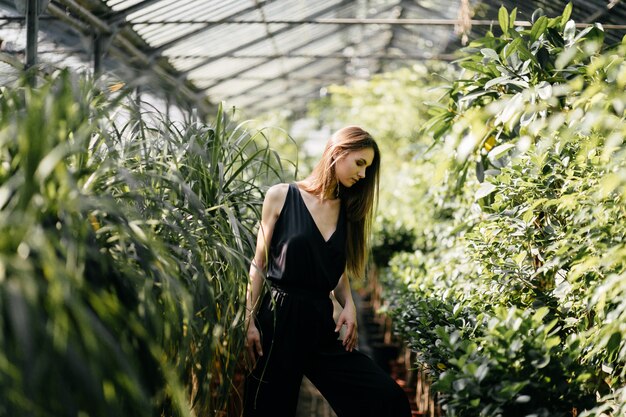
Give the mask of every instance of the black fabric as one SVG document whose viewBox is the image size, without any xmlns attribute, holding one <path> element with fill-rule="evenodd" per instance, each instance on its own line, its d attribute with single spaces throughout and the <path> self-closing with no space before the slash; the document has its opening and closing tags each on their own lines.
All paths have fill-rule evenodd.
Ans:
<svg viewBox="0 0 626 417">
<path fill-rule="evenodd" d="M 292 183 L 289 187 L 284 205 L 275 225 L 270 245 L 267 277 L 275 286 L 306 289 L 312 292 L 327 294 L 335 288 L 345 269 L 346 259 L 345 255 L 346 225 L 345 212 L 342 204 L 336 229 L 329 239 L 325 241 L 303 199 L 297 185 Z"/>
<path fill-rule="evenodd" d="M 270 251 L 279 250 L 270 254 L 272 274 L 272 288 L 263 298 L 256 319 L 256 324 L 261 334 L 264 356 L 260 358 L 255 369 L 246 379 L 244 398 L 244 417 L 294 417 L 302 378 L 305 374 L 320 391 L 339 417 L 411 417 L 411 411 L 407 396 L 395 382 L 367 356 L 356 350 L 346 351 L 334 330 L 333 305 L 329 297 L 345 268 L 345 214 L 341 208 L 336 232 L 326 243 L 307 209 L 296 185 L 292 183 L 275 228 Z"/>
<path fill-rule="evenodd" d="M 406 394 L 389 376 L 368 357 L 357 350 L 347 352 L 334 331 L 335 325 L 332 317 L 333 309 L 332 301 L 328 297 L 324 300 L 317 297 L 309 297 L 302 293 L 289 293 L 273 288 L 264 298 L 257 317 L 257 325 L 262 334 L 262 341 L 264 356 L 260 358 L 254 371 L 247 377 L 244 396 L 244 417 L 295 417 L 299 392 L 303 375 L 307 376 L 327 400 L 338 417 L 411 417 L 411 409 Z"/>
</svg>

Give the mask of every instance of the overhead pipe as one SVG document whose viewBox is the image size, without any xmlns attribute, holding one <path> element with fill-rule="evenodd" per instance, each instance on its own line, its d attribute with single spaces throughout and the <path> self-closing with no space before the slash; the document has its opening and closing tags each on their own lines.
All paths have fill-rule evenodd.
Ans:
<svg viewBox="0 0 626 417">
<path fill-rule="evenodd" d="M 100 19 L 96 16 L 91 13 L 92 12 L 79 4 L 74 0 L 60 0 L 59 2 L 71 8 L 78 14 L 83 18 L 94 28 L 99 32 L 107 34 L 112 34 L 112 30 L 110 25 Z"/>
</svg>

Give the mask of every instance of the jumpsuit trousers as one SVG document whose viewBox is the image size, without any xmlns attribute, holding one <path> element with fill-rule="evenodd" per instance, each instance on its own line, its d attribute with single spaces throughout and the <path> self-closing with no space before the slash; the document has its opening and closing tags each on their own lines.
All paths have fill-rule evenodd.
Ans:
<svg viewBox="0 0 626 417">
<path fill-rule="evenodd" d="M 411 417 L 411 409 L 406 394 L 389 376 L 368 357 L 355 349 L 351 352 L 346 351 L 334 330 L 333 305 L 328 294 L 314 293 L 307 289 L 280 289 L 273 287 L 264 297 L 257 316 L 257 326 L 261 333 L 264 356 L 259 359 L 253 372 L 247 377 L 244 396 L 244 417 L 295 417 L 302 376 L 306 375 L 322 394 L 339 417 Z"/>
</svg>

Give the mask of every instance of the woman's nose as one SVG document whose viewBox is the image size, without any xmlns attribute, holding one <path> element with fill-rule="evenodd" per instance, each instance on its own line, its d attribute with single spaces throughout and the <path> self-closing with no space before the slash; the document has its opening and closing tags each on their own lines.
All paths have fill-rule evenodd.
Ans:
<svg viewBox="0 0 626 417">
<path fill-rule="evenodd" d="M 365 178 L 365 171 L 366 171 L 364 167 L 363 169 L 359 170 L 358 175 L 361 178 Z"/>
</svg>

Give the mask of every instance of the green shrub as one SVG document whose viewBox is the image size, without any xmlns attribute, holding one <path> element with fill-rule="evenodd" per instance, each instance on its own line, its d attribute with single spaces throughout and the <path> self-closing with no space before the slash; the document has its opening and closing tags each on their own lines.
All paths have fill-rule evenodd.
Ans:
<svg viewBox="0 0 626 417">
<path fill-rule="evenodd" d="M 594 404 L 594 397 L 584 385 L 590 377 L 585 368 L 578 363 L 580 352 L 578 344 L 568 344 L 560 338 L 557 319 L 544 323 L 549 311 L 546 307 L 534 311 L 497 307 L 493 316 L 486 315 L 480 325 L 484 333 L 472 340 L 461 338 L 456 331 L 441 334 L 440 344 L 446 346 L 451 353 L 450 363 L 432 387 L 444 393 L 444 407 L 447 416 L 477 415 L 536 416 L 567 416 L 571 414 L 572 404 L 580 408 L 588 407 Z"/>
<path fill-rule="evenodd" d="M 515 15 L 501 10 L 502 35 L 473 41 L 461 62 L 466 74 L 449 88 L 441 104 L 433 108 L 429 130 L 437 141 L 430 158 L 441 162 L 446 154 L 446 176 L 420 202 L 427 206 L 422 222 L 427 226 L 417 239 L 422 250 L 393 258 L 384 278 L 390 289 L 387 296 L 398 331 L 418 353 L 418 360 L 429 365 L 449 415 L 465 416 L 532 415 L 571 415 L 573 408 L 595 416 L 604 411 L 620 412 L 625 382 L 625 344 L 624 261 L 626 160 L 624 111 L 626 107 L 626 43 L 605 49 L 602 30 L 598 25 L 577 32 L 569 17 L 570 5 L 559 18 L 549 18 L 536 14 L 531 29 L 507 27 Z M 427 174 L 420 181 L 433 184 Z"/>
</svg>

